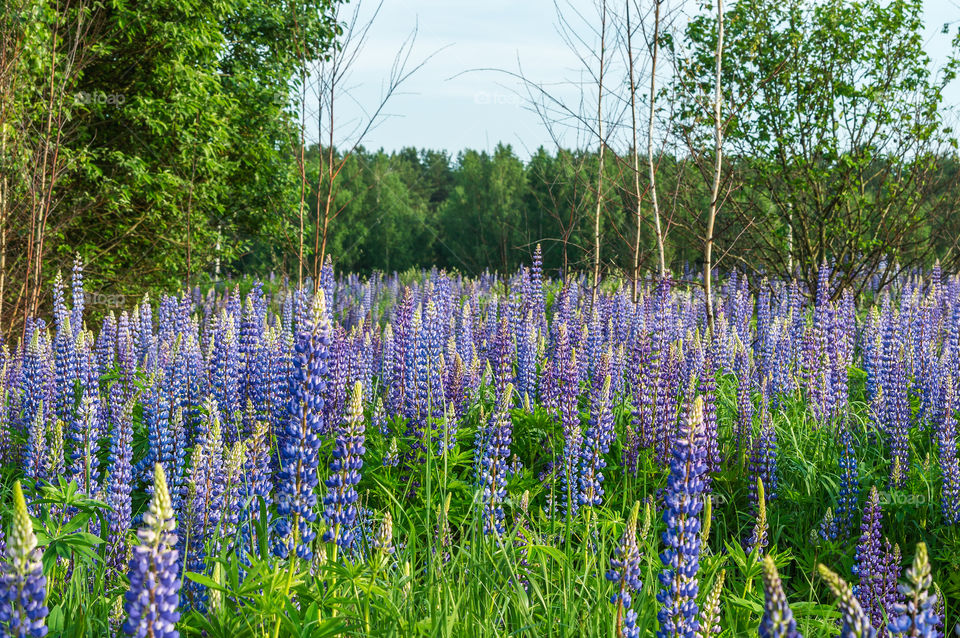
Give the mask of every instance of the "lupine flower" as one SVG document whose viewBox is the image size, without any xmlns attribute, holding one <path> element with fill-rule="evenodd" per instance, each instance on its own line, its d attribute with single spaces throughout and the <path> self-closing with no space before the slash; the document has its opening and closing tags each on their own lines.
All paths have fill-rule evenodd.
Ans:
<svg viewBox="0 0 960 638">
<path fill-rule="evenodd" d="M 323 397 L 326 371 L 325 364 L 329 347 L 330 329 L 322 292 L 318 291 L 315 297 L 310 321 L 300 324 L 290 382 L 287 418 L 278 436 L 280 468 L 277 478 L 276 491 L 278 520 L 276 526 L 278 541 L 273 551 L 285 557 L 293 548 L 301 558 L 309 559 L 311 555 L 310 544 L 315 535 L 310 526 L 316 519 L 316 496 L 313 491 L 317 485 L 319 435 L 322 429 Z"/>
<path fill-rule="evenodd" d="M 846 422 L 840 424 L 839 443 L 841 447 L 839 464 L 841 475 L 841 482 L 836 513 L 838 529 L 842 532 L 845 537 L 852 531 L 859 498 L 859 486 L 857 461 L 852 436 Z"/>
<path fill-rule="evenodd" d="M 637 519 L 639 508 L 639 501 L 632 508 L 625 530 L 610 562 L 610 569 L 606 574 L 606 580 L 619 584 L 619 588 L 611 597 L 611 603 L 617 606 L 617 636 L 625 638 L 636 638 L 640 633 L 636 625 L 637 613 L 632 607 L 632 596 L 642 589 L 640 562 L 642 556 L 637 541 Z"/>
<path fill-rule="evenodd" d="M 157 463 L 154 470 L 154 491 L 148 511 L 143 518 L 143 525 L 138 532 L 140 544 L 134 548 L 128 571 L 130 587 L 125 596 L 125 608 L 127 619 L 123 626 L 124 633 L 139 638 L 178 638 L 179 632 L 174 628 L 180 617 L 178 610 L 180 586 L 176 530 L 176 524 L 162 465 Z"/>
<path fill-rule="evenodd" d="M 896 576 L 892 579 L 892 587 L 887 572 L 887 564 L 890 560 L 882 545 L 882 512 L 879 500 L 879 494 L 874 486 L 871 490 L 863 516 L 861 538 L 856 550 L 853 573 L 859 578 L 859 582 L 853 589 L 864 611 L 870 618 L 873 625 L 879 627 L 883 625 L 885 601 L 896 587 Z"/>
<path fill-rule="evenodd" d="M 609 367 L 609 353 L 605 353 L 598 368 L 603 376 L 596 376 L 591 394 L 591 412 L 590 425 L 585 436 L 580 471 L 579 501 L 582 506 L 589 507 L 600 506 L 604 494 L 602 485 L 604 478 L 602 471 L 606 464 L 602 456 L 607 454 L 614 435 L 613 425 L 613 415 L 610 403 L 610 393 L 611 377 L 606 372 Z"/>
<path fill-rule="evenodd" d="M 507 383 L 491 416 L 488 429 L 486 433 L 480 475 L 482 486 L 483 514 L 483 534 L 494 534 L 500 537 L 504 532 L 504 512 L 502 504 L 507 495 L 506 485 L 507 481 L 507 465 L 506 460 L 509 455 L 512 438 L 512 421 L 508 410 L 513 399 L 513 384 Z"/>
<path fill-rule="evenodd" d="M 913 565 L 906 572 L 906 582 L 900 585 L 900 593 L 906 598 L 906 602 L 893 604 L 891 618 L 887 628 L 891 636 L 907 636 L 923 638 L 933 638 L 939 635 L 937 630 L 940 620 L 935 609 L 938 596 L 929 591 L 932 584 L 931 569 L 925 544 L 921 542 L 917 544 Z"/>
<path fill-rule="evenodd" d="M 45 624 L 49 609 L 44 605 L 46 593 L 46 582 L 42 569 L 37 540 L 19 481 L 15 481 L 13 489 L 14 503 L 13 521 L 9 538 L 6 547 L 6 559 L 0 577 L 0 634 L 13 637 L 31 636 L 37 638 L 47 635 L 48 630 Z"/>
<path fill-rule="evenodd" d="M 682 425 L 673 449 L 665 500 L 666 508 L 663 515 L 667 528 L 663 535 L 663 541 L 666 548 L 660 555 L 664 568 L 659 576 L 662 587 L 656 598 L 663 605 L 657 615 L 660 625 L 657 638 L 669 638 L 692 635 L 699 627 L 699 611 L 696 600 L 699 587 L 697 577 L 701 542 L 699 517 L 703 507 L 704 476 L 706 472 L 706 450 L 703 444 L 703 401 L 699 396 L 691 407 L 687 418 Z"/>
<path fill-rule="evenodd" d="M 763 558 L 763 578 L 765 598 L 764 613 L 759 627 L 758 634 L 760 638 L 802 638 L 802 634 L 797 630 L 796 623 L 782 587 L 782 583 L 775 564 L 773 558 L 768 555 Z"/>
<path fill-rule="evenodd" d="M 129 401 L 121 408 L 122 387 L 120 383 L 113 383 L 110 388 L 110 395 L 114 413 L 114 430 L 112 435 L 106 495 L 106 502 L 111 508 L 107 515 L 108 526 L 107 543 L 107 567 L 119 574 L 127 561 L 127 531 L 130 527 L 132 514 L 131 487 L 133 477 L 132 473 L 133 441 L 133 419 L 134 400 Z"/>
<path fill-rule="evenodd" d="M 388 510 L 383 517 L 377 532 L 372 541 L 372 545 L 382 556 L 389 556 L 395 554 L 395 548 L 393 544 L 393 521 L 391 513 Z"/>
<path fill-rule="evenodd" d="M 753 553 L 755 550 L 759 556 L 767 546 L 768 540 L 768 524 L 764 483 L 762 479 L 758 478 L 756 490 L 758 501 L 758 511 L 755 525 L 744 549 L 746 553 Z"/>
<path fill-rule="evenodd" d="M 719 634 L 721 630 L 720 621 L 720 599 L 725 579 L 725 570 L 720 570 L 717 575 L 714 583 L 705 601 L 700 620 L 700 626 L 695 635 L 696 638 L 713 638 Z"/>
<path fill-rule="evenodd" d="M 956 440 L 957 426 L 953 410 L 954 396 L 953 383 L 949 374 L 944 381 L 946 388 L 946 405 L 942 419 L 935 429 L 935 435 L 938 453 L 938 459 L 942 478 L 941 501 L 941 507 L 944 519 L 947 524 L 955 524 L 960 523 L 960 465 L 957 458 Z"/>
<path fill-rule="evenodd" d="M 355 504 L 358 497 L 356 486 L 360 480 L 360 470 L 363 464 L 364 446 L 365 439 L 363 417 L 363 385 L 358 380 L 354 386 L 345 419 L 336 437 L 336 443 L 330 465 L 331 474 L 325 483 L 329 491 L 324 498 L 324 518 L 328 528 L 324 536 L 324 542 L 335 542 L 343 549 L 352 544 L 357 513 Z"/>
<path fill-rule="evenodd" d="M 877 633 L 871 624 L 870 617 L 865 613 L 851 587 L 840 577 L 821 563 L 818 567 L 821 575 L 831 590 L 838 599 L 837 603 L 840 608 L 842 625 L 839 638 L 876 638 Z"/>
</svg>

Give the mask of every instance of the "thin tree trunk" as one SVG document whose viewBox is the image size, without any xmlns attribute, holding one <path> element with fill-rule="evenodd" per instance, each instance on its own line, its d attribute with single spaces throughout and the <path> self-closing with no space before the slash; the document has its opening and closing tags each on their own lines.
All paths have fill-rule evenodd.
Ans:
<svg viewBox="0 0 960 638">
<path fill-rule="evenodd" d="M 724 29 L 723 20 L 722 0 L 717 0 L 718 33 L 715 60 L 714 128 L 714 142 L 715 162 L 710 205 L 708 213 L 704 252 L 704 273 L 705 305 L 709 333 L 713 335 L 714 317 L 712 299 L 712 287 L 711 283 L 713 238 L 718 202 L 722 163 L 721 89 L 721 65 Z"/>
<path fill-rule="evenodd" d="M 634 72 L 632 44 L 632 31 L 630 17 L 630 6 L 631 0 L 626 0 L 626 18 L 627 40 L 628 66 L 630 90 L 632 143 L 632 152 L 634 179 L 634 189 L 636 200 L 636 232 L 634 246 L 634 255 L 632 279 L 632 299 L 635 304 L 638 300 L 639 263 L 640 251 L 641 227 L 642 218 L 641 213 L 641 197 L 640 184 L 636 108 L 636 88 Z"/>
<path fill-rule="evenodd" d="M 647 135 L 647 158 L 649 183 L 659 259 L 660 277 L 665 279 L 666 273 L 664 243 L 656 183 L 656 175 L 653 156 L 653 131 L 654 127 L 656 72 L 658 53 L 661 0 L 654 0 L 655 6 L 655 17 L 651 64 L 648 128 Z"/>
<path fill-rule="evenodd" d="M 597 198 L 595 215 L 594 236 L 595 247 L 593 281 L 592 303 L 595 307 L 598 293 L 600 270 L 600 220 L 603 198 L 604 144 L 602 114 L 602 102 L 605 47 L 606 5 L 605 0 L 602 3 L 600 56 L 600 62 L 598 82 L 598 94 L 597 127 L 599 142 L 598 175 L 597 180 Z"/>
</svg>

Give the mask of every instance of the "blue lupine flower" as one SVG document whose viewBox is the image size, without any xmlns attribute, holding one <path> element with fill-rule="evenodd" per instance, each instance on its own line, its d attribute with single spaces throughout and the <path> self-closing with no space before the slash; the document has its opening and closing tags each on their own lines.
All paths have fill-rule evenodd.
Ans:
<svg viewBox="0 0 960 638">
<path fill-rule="evenodd" d="M 693 404 L 687 417 L 682 424 L 673 448 L 665 499 L 666 506 L 663 517 L 667 527 L 663 534 L 663 541 L 666 548 L 660 555 L 664 568 L 659 577 L 662 587 L 656 597 L 662 606 L 658 614 L 659 623 L 658 638 L 691 637 L 699 627 L 697 597 L 699 587 L 697 577 L 701 542 L 700 527 L 700 516 L 703 506 L 704 476 L 706 472 L 706 451 L 704 443 L 703 405 L 702 398 L 698 397 Z"/>
<path fill-rule="evenodd" d="M 635 503 L 620 541 L 615 549 L 615 553 L 610 559 L 610 568 L 606 573 L 606 580 L 619 584 L 619 589 L 610 597 L 611 604 L 617 605 L 617 622 L 618 636 L 624 638 L 638 638 L 639 630 L 636 625 L 636 610 L 632 608 L 632 597 L 642 589 L 642 579 L 640 563 L 642 557 L 637 540 L 637 519 L 640 503 Z"/>
<path fill-rule="evenodd" d="M 841 447 L 839 463 L 841 476 L 841 482 L 836 511 L 836 518 L 839 531 L 846 537 L 853 530 L 856 512 L 858 508 L 859 494 L 858 466 L 852 436 L 845 421 L 840 424 L 839 443 Z"/>
<path fill-rule="evenodd" d="M 495 409 L 491 416 L 484 440 L 483 456 L 481 460 L 480 478 L 482 485 L 483 517 L 483 534 L 494 534 L 500 537 L 504 532 L 504 512 L 502 504 L 507 495 L 507 465 L 506 460 L 509 455 L 512 438 L 512 422 L 509 411 L 513 396 L 513 386 L 509 382 L 500 396 Z"/>
<path fill-rule="evenodd" d="M 940 621 L 935 609 L 937 596 L 929 591 L 932 584 L 931 569 L 925 543 L 918 543 L 913 564 L 906 572 L 906 582 L 899 586 L 901 594 L 906 597 L 906 602 L 894 604 L 888 627 L 891 636 L 908 636 L 920 638 L 934 638 L 940 635 L 937 629 Z"/>
<path fill-rule="evenodd" d="M 278 436 L 280 467 L 276 482 L 277 514 L 276 532 L 279 538 L 274 550 L 279 556 L 286 556 L 294 547 L 298 556 L 308 559 L 313 555 L 309 545 L 315 536 L 310 524 L 316 520 L 316 495 L 314 491 L 318 483 L 317 473 L 319 462 L 318 454 L 323 417 L 323 394 L 326 381 L 326 361 L 330 343 L 331 330 L 322 291 L 315 296 L 310 320 L 300 323 L 292 369 L 289 379 L 289 400 L 286 420 Z"/>
<path fill-rule="evenodd" d="M 802 634 L 797 630 L 796 622 L 787 601 L 777 569 L 772 557 L 766 555 L 763 560 L 763 579 L 765 598 L 764 613 L 758 631 L 759 638 L 802 638 Z"/>
<path fill-rule="evenodd" d="M 600 506 L 603 499 L 603 469 L 606 465 L 603 456 L 608 453 L 614 434 L 613 414 L 611 408 L 610 391 L 611 379 L 608 372 L 610 365 L 610 355 L 609 351 L 602 356 L 598 369 L 599 374 L 595 377 L 591 393 L 590 424 L 584 439 L 580 470 L 579 504 L 586 507 Z"/>
<path fill-rule="evenodd" d="M 336 442 L 330 466 L 331 475 L 325 482 L 328 491 L 323 500 L 324 506 L 324 517 L 327 527 L 324 537 L 324 542 L 335 542 L 342 548 L 347 548 L 352 544 L 354 537 L 354 526 L 357 516 L 356 502 L 358 497 L 356 486 L 360 480 L 360 470 L 363 464 L 365 433 L 363 418 L 363 384 L 357 380 L 354 386 L 344 422 L 337 433 Z"/>
<path fill-rule="evenodd" d="M 132 422 L 134 401 L 130 400 L 122 406 L 122 384 L 115 383 L 110 386 L 110 399 L 113 424 L 106 492 L 106 502 L 111 508 L 107 515 L 108 526 L 107 545 L 107 567 L 117 573 L 121 572 L 127 559 L 127 531 L 131 528 L 132 504 L 131 495 L 133 478 L 132 467 L 133 447 L 133 426 Z"/>
<path fill-rule="evenodd" d="M 180 587 L 176 529 L 176 523 L 162 465 L 157 463 L 154 469 L 154 488 L 149 510 L 143 515 L 143 525 L 138 532 L 139 545 L 134 548 L 128 571 L 130 587 L 125 596 L 125 609 L 127 618 L 123 626 L 124 633 L 139 638 L 177 638 L 179 634 L 175 627 L 180 615 L 178 611 Z"/>
<path fill-rule="evenodd" d="M 44 623 L 49 609 L 44 605 L 46 592 L 46 582 L 42 569 L 37 540 L 19 481 L 15 481 L 13 489 L 14 501 L 13 521 L 6 549 L 6 559 L 0 577 L 0 634 L 13 637 L 31 636 L 37 638 L 46 635 L 48 630 Z"/>
</svg>

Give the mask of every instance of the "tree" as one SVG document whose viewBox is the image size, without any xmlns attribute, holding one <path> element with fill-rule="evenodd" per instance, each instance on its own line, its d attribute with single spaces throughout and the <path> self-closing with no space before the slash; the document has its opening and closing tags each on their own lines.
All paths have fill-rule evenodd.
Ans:
<svg viewBox="0 0 960 638">
<path fill-rule="evenodd" d="M 795 264 L 811 291 L 815 289 L 820 263 L 831 262 L 834 289 L 878 275 L 885 281 L 899 269 L 930 258 L 934 244 L 925 230 L 930 219 L 944 214 L 943 193 L 934 188 L 938 162 L 951 133 L 940 112 L 943 86 L 955 76 L 958 62 L 954 56 L 937 78 L 933 74 L 923 40 L 922 1 L 916 0 L 807 1 L 739 0 L 723 15 L 728 60 L 722 72 L 723 101 L 726 106 L 725 154 L 733 161 L 724 178 L 729 181 L 737 171 L 737 191 L 729 198 L 730 216 L 738 219 L 733 234 L 724 238 L 726 251 L 733 241 L 742 242 L 753 257 L 742 265 L 787 275 Z M 703 86 L 710 81 L 718 19 L 703 13 L 691 21 L 686 30 L 686 50 L 678 66 L 678 81 L 687 86 Z M 688 104 L 677 124 L 687 139 L 703 139 L 705 120 L 696 105 Z"/>
</svg>

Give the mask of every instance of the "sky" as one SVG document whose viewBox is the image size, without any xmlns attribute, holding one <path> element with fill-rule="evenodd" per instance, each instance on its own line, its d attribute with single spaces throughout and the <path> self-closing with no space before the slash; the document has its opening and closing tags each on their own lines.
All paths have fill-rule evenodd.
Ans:
<svg viewBox="0 0 960 638">
<path fill-rule="evenodd" d="M 573 128 L 563 125 L 560 111 L 551 111 L 548 119 L 561 121 L 550 132 L 528 98 L 532 90 L 516 74 L 543 88 L 574 110 L 579 109 L 582 87 L 596 86 L 591 77 L 583 73 L 584 65 L 565 40 L 553 0 L 384 0 L 341 86 L 346 90 L 339 99 L 335 132 L 338 146 L 353 141 L 383 97 L 398 50 L 409 45 L 408 70 L 422 63 L 391 96 L 372 129 L 362 137 L 365 148 L 391 151 L 410 146 L 450 151 L 452 156 L 465 148 L 492 151 L 499 141 L 511 145 L 519 156 L 526 158 L 541 145 L 552 149 L 556 137 L 566 146 L 578 145 Z M 936 68 L 944 64 L 952 36 L 960 26 L 960 0 L 928 0 L 924 3 L 925 25 L 924 42 Z M 578 49 L 586 55 L 594 55 L 592 44 L 600 39 L 594 30 L 599 15 L 593 0 L 556 0 L 583 39 Z M 947 88 L 945 106 L 960 106 L 960 81 Z M 361 22 L 366 22 L 378 4 L 365 0 L 360 6 Z M 608 67 L 608 77 L 625 76 L 614 60 Z M 351 16 L 353 3 L 342 10 L 344 19 Z M 951 35 L 942 34 L 943 23 L 951 23 Z M 318 131 L 315 125 L 308 135 L 315 140 Z M 595 102 L 595 95 L 589 91 L 586 100 Z M 316 113 L 316 97 L 312 101 L 311 113 Z M 694 8 L 699 4 L 688 0 L 685 5 Z M 665 0 L 679 6 L 681 0 Z"/>
</svg>

